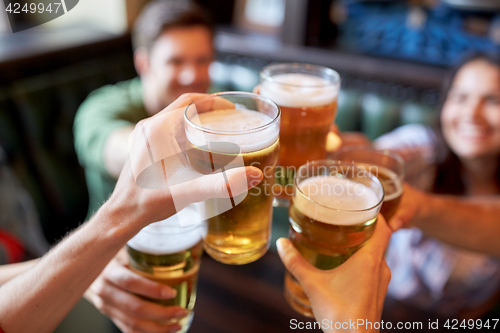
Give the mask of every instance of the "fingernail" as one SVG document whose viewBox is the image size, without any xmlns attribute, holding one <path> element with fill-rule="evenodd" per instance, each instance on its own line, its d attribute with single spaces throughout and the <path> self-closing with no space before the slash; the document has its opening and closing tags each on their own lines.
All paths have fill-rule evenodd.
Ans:
<svg viewBox="0 0 500 333">
<path fill-rule="evenodd" d="M 169 333 L 172 333 L 180 331 L 182 327 L 179 325 L 175 325 L 177 326 L 174 326 L 169 329 Z"/>
<path fill-rule="evenodd" d="M 161 290 L 161 295 L 163 299 L 170 299 L 176 297 L 177 291 L 175 289 L 165 288 Z"/>
<path fill-rule="evenodd" d="M 184 309 L 180 309 L 175 311 L 174 316 L 176 318 L 182 318 L 186 316 L 187 316 L 188 312 L 188 311 Z"/>
<path fill-rule="evenodd" d="M 281 252 L 287 250 L 290 246 L 290 244 L 288 240 L 284 238 L 279 238 L 276 243 L 277 249 Z"/>
<path fill-rule="evenodd" d="M 249 180 L 260 180 L 262 177 L 262 173 L 258 168 L 252 167 L 251 168 L 247 168 L 247 177 L 251 179 Z"/>
</svg>

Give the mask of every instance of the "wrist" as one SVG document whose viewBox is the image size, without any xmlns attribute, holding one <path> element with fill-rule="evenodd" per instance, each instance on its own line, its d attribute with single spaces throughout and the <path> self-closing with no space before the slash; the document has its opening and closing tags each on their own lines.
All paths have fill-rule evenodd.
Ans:
<svg viewBox="0 0 500 333">
<path fill-rule="evenodd" d="M 415 227 L 419 227 L 424 224 L 430 217 L 436 203 L 434 202 L 437 200 L 436 196 L 425 192 L 418 191 L 418 199 L 416 200 L 417 208 L 415 216 L 412 220 L 410 224 Z"/>
<path fill-rule="evenodd" d="M 116 242 L 121 244 L 121 246 L 141 230 L 146 224 L 140 216 L 136 214 L 132 208 L 126 205 L 117 205 L 114 201 L 109 200 L 102 206 L 91 220 L 90 223 L 98 224 L 95 226 L 109 238 L 111 242 Z"/>
</svg>

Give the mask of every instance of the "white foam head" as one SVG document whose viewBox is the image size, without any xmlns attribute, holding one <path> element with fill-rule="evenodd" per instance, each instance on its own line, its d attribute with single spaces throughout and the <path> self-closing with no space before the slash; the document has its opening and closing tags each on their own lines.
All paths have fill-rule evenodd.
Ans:
<svg viewBox="0 0 500 333">
<path fill-rule="evenodd" d="M 188 125 L 186 133 L 188 139 L 194 146 L 204 146 L 209 142 L 230 142 L 236 144 L 240 147 L 242 153 L 252 152 L 264 149 L 272 145 L 278 139 L 279 131 L 279 122 L 261 130 L 253 131 L 252 130 L 266 125 L 272 122 L 272 118 L 264 113 L 243 109 L 224 109 L 197 114 L 191 120 L 191 122 L 206 129 L 220 132 L 216 134 L 208 133 L 192 127 Z M 233 133 L 224 134 L 224 132 L 241 132 L 241 134 Z M 224 153 L 223 150 L 218 152 Z"/>
<path fill-rule="evenodd" d="M 339 85 L 320 77 L 301 73 L 289 73 L 287 74 L 278 74 L 272 77 L 272 80 L 264 80 L 261 85 L 260 90 L 261 95 L 272 100 L 280 106 L 289 107 L 314 107 L 327 105 L 333 103 L 337 96 L 339 91 Z"/>
<path fill-rule="evenodd" d="M 385 194 L 384 201 L 389 201 L 402 195 L 403 189 L 403 182 L 400 176 L 395 172 L 385 167 L 375 165 L 366 163 L 361 163 L 354 161 L 351 162 L 357 165 L 356 166 L 369 172 L 378 177 L 385 190 Z"/>
<path fill-rule="evenodd" d="M 373 189 L 355 181 L 343 178 L 339 178 L 330 176 L 318 176 L 306 179 L 299 184 L 299 188 L 304 195 L 297 193 L 293 199 L 293 203 L 302 213 L 315 220 L 325 223 L 340 225 L 353 225 L 366 222 L 375 217 L 379 210 L 375 207 L 381 198 L 381 194 L 377 195 Z"/>
<path fill-rule="evenodd" d="M 142 252 L 155 255 L 173 254 L 190 248 L 197 244 L 202 238 L 202 229 L 200 224 L 191 225 L 186 227 L 181 227 L 176 214 L 162 221 L 156 222 L 149 225 L 142 229 L 138 234 L 128 241 L 127 245 L 136 250 Z M 183 214 L 191 215 L 195 221 L 201 221 L 200 214 L 196 206 L 188 206 L 183 210 Z"/>
<path fill-rule="evenodd" d="M 385 194 L 384 201 L 389 201 L 394 199 L 402 195 L 403 191 L 403 182 L 401 178 L 396 173 L 391 170 L 387 168 L 382 167 L 378 167 L 378 173 L 383 175 L 389 179 L 379 178 L 385 190 Z"/>
</svg>

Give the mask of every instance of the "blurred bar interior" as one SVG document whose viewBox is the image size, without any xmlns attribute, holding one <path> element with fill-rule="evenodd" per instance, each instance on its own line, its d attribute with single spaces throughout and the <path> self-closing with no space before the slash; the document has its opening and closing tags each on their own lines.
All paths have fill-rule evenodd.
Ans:
<svg viewBox="0 0 500 333">
<path fill-rule="evenodd" d="M 447 69 L 471 50 L 500 52 L 500 2 L 484 0 L 285 0 L 198 0 L 199 5 L 211 13 L 217 24 L 215 42 L 216 60 L 211 66 L 212 91 L 240 90 L 249 92 L 259 81 L 259 71 L 270 62 L 301 62 L 318 64 L 338 70 L 342 77 L 342 86 L 336 123 L 342 131 L 363 131 L 371 140 L 403 124 L 418 123 L 434 126 L 437 120 L 441 84 Z M 83 0 L 78 3 L 78 11 L 73 10 L 55 20 L 31 29 L 22 30 L 46 19 L 43 15 L 29 15 L 12 25 L 21 32 L 0 34 L 0 143 L 18 177 L 34 198 L 46 238 L 53 243 L 84 220 L 88 203 L 85 178 L 74 151 L 72 128 L 76 110 L 90 92 L 104 85 L 135 77 L 130 39 L 130 28 L 147 0 Z M 0 14 L 0 31 L 10 29 L 3 8 Z"/>
</svg>

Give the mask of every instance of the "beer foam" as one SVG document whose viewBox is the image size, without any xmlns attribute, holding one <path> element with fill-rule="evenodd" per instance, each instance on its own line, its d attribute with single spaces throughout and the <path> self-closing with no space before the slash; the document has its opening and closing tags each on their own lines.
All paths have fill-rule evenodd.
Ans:
<svg viewBox="0 0 500 333">
<path fill-rule="evenodd" d="M 256 131 L 251 130 L 264 126 L 272 122 L 273 119 L 264 113 L 243 109 L 224 109 L 198 114 L 190 120 L 195 124 L 209 130 L 220 131 L 223 133 L 213 134 L 204 132 L 188 126 L 186 135 L 189 141 L 196 146 L 204 146 L 209 142 L 230 142 L 236 144 L 240 147 L 242 153 L 247 153 L 261 150 L 270 146 L 277 141 L 279 133 L 278 124 L 269 126 L 268 128 Z M 224 132 L 242 132 L 242 134 L 236 134 L 232 133 L 224 134 Z M 217 151 L 221 153 L 229 153 L 226 151 Z M 224 147 L 217 146 L 220 149 Z M 244 131 L 252 131 L 247 133 Z"/>
<path fill-rule="evenodd" d="M 389 201 L 394 199 L 402 195 L 403 191 L 403 185 L 401 181 L 399 180 L 395 180 L 392 186 L 396 187 L 397 191 L 396 191 L 385 196 L 384 201 Z M 381 183 L 384 184 L 384 182 Z"/>
<path fill-rule="evenodd" d="M 169 218 L 149 225 L 142 229 L 138 234 L 128 241 L 127 245 L 135 250 L 154 255 L 158 255 L 171 254 L 186 250 L 192 247 L 202 240 L 202 228 L 198 224 L 185 227 L 181 227 L 177 215 L 174 215 Z M 194 220 L 201 221 L 200 213 L 196 207 L 188 206 L 183 210 L 183 214 L 191 215 Z"/>
<path fill-rule="evenodd" d="M 402 180 L 398 177 L 396 173 L 386 168 L 382 167 L 378 167 L 379 169 L 379 174 L 383 174 L 390 179 L 383 179 L 379 178 L 379 179 L 384 187 L 385 191 L 385 196 L 384 201 L 389 201 L 394 199 L 402 195 L 403 191 L 403 184 Z M 395 189 L 393 192 L 389 193 L 388 189 Z"/>
<path fill-rule="evenodd" d="M 337 96 L 339 89 L 338 85 L 320 77 L 307 74 L 297 73 L 289 73 L 276 75 L 272 77 L 273 81 L 265 80 L 261 83 L 260 94 L 272 100 L 280 106 L 289 107 L 314 107 L 327 105 L 333 103 Z"/>
<path fill-rule="evenodd" d="M 343 178 L 339 178 L 330 176 L 316 176 L 305 180 L 300 183 L 299 188 L 305 196 L 300 193 L 296 194 L 293 199 L 293 203 L 300 212 L 315 220 L 325 223 L 339 225 L 353 225 L 367 222 L 376 216 L 378 209 L 369 209 L 376 206 L 379 201 L 380 195 L 378 197 L 373 189 L 355 181 Z"/>
<path fill-rule="evenodd" d="M 403 193 L 403 183 L 402 181 L 395 172 L 387 168 L 379 166 L 366 163 L 360 163 L 353 161 L 353 163 L 378 177 L 379 179 L 385 190 L 385 194 L 384 201 L 389 201 L 395 199 Z M 389 193 L 388 189 L 395 189 L 395 191 L 391 191 L 391 193 Z M 387 179 L 379 177 L 379 176 L 384 175 Z"/>
</svg>

